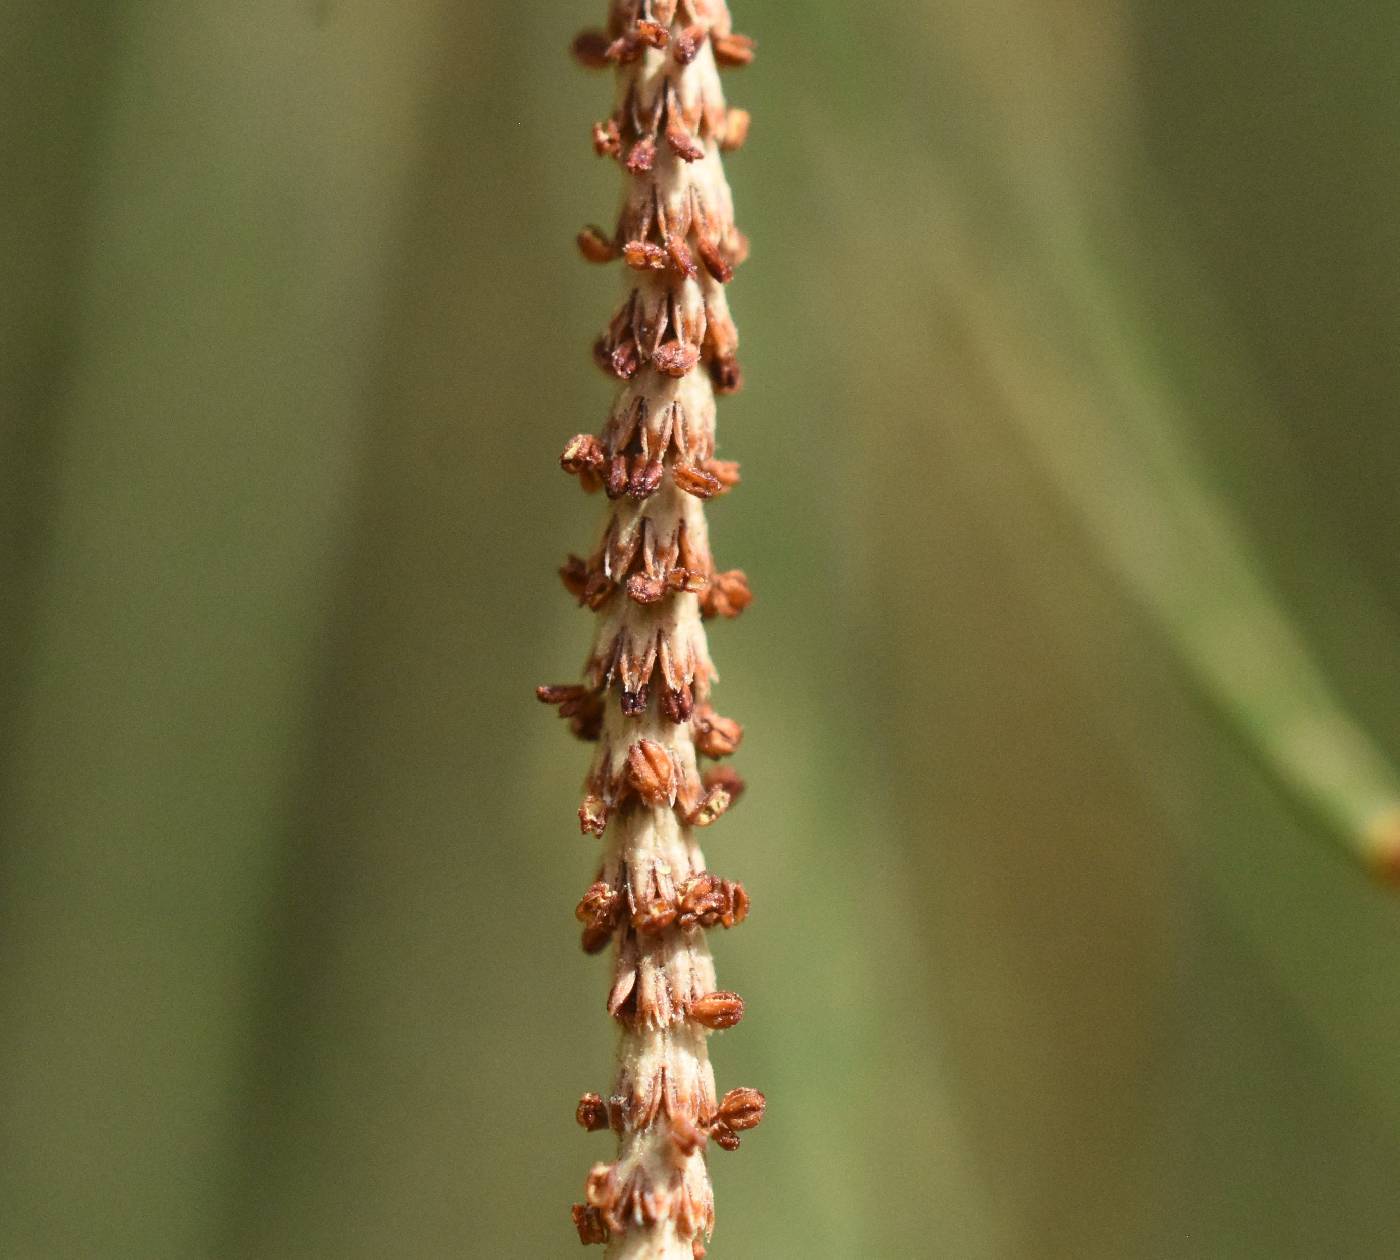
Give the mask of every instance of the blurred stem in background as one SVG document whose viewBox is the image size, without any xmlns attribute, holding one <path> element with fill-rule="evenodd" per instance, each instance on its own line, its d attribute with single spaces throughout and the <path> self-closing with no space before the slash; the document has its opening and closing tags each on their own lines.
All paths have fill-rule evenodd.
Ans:
<svg viewBox="0 0 1400 1260">
<path fill-rule="evenodd" d="M 772 1085 L 760 1170 L 716 1168 L 720 1257 L 1367 1257 L 1389 1253 L 1396 1231 L 1400 936 L 1394 903 L 1321 854 L 1385 803 L 1400 735 L 1393 472 L 1400 464 L 1393 196 L 1400 16 L 1359 1 L 1152 5 L 1113 0 L 803 6 L 746 5 L 766 63 L 735 100 L 764 121 L 731 171 L 756 247 L 733 289 L 748 370 L 719 454 L 742 460 L 749 487 L 715 512 L 716 546 L 748 558 L 759 601 L 717 651 L 751 741 L 740 766 L 753 789 L 706 846 L 755 896 L 754 914 L 721 965 L 750 1004 L 725 1070 Z M 534 710 L 532 683 L 576 668 L 581 619 L 540 581 L 570 533 L 585 547 L 593 509 L 558 493 L 557 448 L 607 404 L 579 337 L 603 295 L 584 267 L 561 289 L 582 200 L 604 219 L 615 191 L 569 122 L 600 106 L 563 51 L 578 21 L 549 4 L 162 2 L 110 7 L 1 4 L 12 187 L 4 206 L 5 701 L 0 764 L 0 1255 L 85 1257 L 565 1255 L 568 1203 L 586 1147 L 569 1114 L 608 1059 L 594 962 L 572 955 L 572 902 L 593 872 L 576 842 L 559 733 Z"/>
</svg>

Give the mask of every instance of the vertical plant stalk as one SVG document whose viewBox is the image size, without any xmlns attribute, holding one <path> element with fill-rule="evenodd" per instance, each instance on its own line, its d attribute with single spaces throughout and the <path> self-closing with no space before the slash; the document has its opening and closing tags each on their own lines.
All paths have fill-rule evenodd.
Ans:
<svg viewBox="0 0 1400 1260">
<path fill-rule="evenodd" d="M 704 929 L 739 924 L 749 908 L 743 887 L 708 872 L 695 833 L 722 817 L 744 787 L 734 771 L 700 764 L 730 754 L 742 738 L 739 724 L 717 715 L 708 702 L 713 673 L 703 621 L 738 614 L 752 598 L 742 571 L 716 572 L 710 553 L 703 504 L 738 483 L 738 465 L 715 459 L 715 397 L 738 389 L 737 337 L 723 290 L 748 248 L 734 221 L 720 153 L 742 143 L 749 117 L 725 106 L 718 70 L 750 61 L 753 43 L 732 31 L 724 0 L 613 0 L 607 30 L 584 32 L 573 48 L 587 67 L 616 69 L 615 112 L 593 128 L 596 151 L 619 162 L 627 185 L 617 229 L 585 228 L 577 242 L 587 260 L 624 263 L 625 295 L 593 352 L 600 367 L 619 382 L 602 434 L 574 437 L 560 461 L 590 491 L 604 490 L 609 501 L 600 540 L 590 557 L 570 556 L 560 573 L 569 592 L 598 616 L 582 684 L 539 688 L 580 737 L 598 742 L 578 814 L 583 832 L 603 838 L 601 868 L 577 908 L 585 951 L 614 950 L 614 970 L 606 1006 L 621 1028 L 617 1076 L 608 1095 L 584 1094 L 576 1119 L 587 1130 L 613 1129 L 619 1139 L 616 1161 L 594 1164 L 573 1215 L 582 1242 L 608 1244 L 608 1257 L 655 1260 L 703 1257 L 715 1217 L 705 1152 L 711 1143 L 731 1151 L 764 1114 L 764 1096 L 754 1089 L 735 1089 L 718 1098 L 706 1045 L 711 1032 L 738 1024 L 744 1009 L 739 995 L 718 990 Z"/>
</svg>

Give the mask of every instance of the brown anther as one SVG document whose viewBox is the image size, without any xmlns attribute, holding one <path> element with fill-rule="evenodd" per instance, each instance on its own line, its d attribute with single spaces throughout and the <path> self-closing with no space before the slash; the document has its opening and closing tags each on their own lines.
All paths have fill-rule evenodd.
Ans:
<svg viewBox="0 0 1400 1260">
<path fill-rule="evenodd" d="M 608 818 L 608 808 L 605 802 L 598 796 L 589 793 L 584 799 L 578 811 L 581 833 L 600 836 L 604 834 Z"/>
<path fill-rule="evenodd" d="M 584 952 L 590 955 L 597 954 L 607 947 L 613 938 L 613 930 L 590 925 L 585 927 L 581 935 L 581 946 Z"/>
<path fill-rule="evenodd" d="M 673 340 L 662 344 L 651 356 L 652 365 L 659 371 L 667 375 L 677 378 L 685 376 L 699 361 L 700 351 L 699 346 Z"/>
<path fill-rule="evenodd" d="M 623 247 L 622 256 L 628 266 L 638 270 L 662 270 L 666 267 L 668 259 L 667 251 L 661 246 L 641 241 L 629 241 Z"/>
<path fill-rule="evenodd" d="M 639 717 L 645 713 L 649 696 L 649 688 L 645 684 L 636 691 L 623 690 L 620 707 L 624 716 Z"/>
<path fill-rule="evenodd" d="M 711 40 L 716 61 L 722 67 L 741 67 L 752 63 L 757 46 L 752 38 L 735 33 L 723 35 L 712 33 Z"/>
<path fill-rule="evenodd" d="M 669 1135 L 672 1144 L 678 1154 L 688 1157 L 705 1145 L 707 1138 L 705 1132 L 696 1125 L 683 1117 L 678 1117 L 672 1120 Z"/>
<path fill-rule="evenodd" d="M 601 157 L 617 157 L 621 151 L 621 136 L 617 122 L 610 118 L 601 122 L 594 123 L 592 129 L 593 146 L 597 155 Z"/>
<path fill-rule="evenodd" d="M 606 32 L 594 29 L 584 31 L 576 36 L 571 46 L 572 54 L 581 65 L 590 69 L 604 69 L 609 65 L 608 50 L 612 42 Z"/>
<path fill-rule="evenodd" d="M 717 1123 L 709 1130 L 709 1137 L 723 1150 L 732 1152 L 739 1149 L 740 1145 L 739 1135 L 724 1125 Z"/>
<path fill-rule="evenodd" d="M 672 467 L 672 480 L 677 487 L 697 498 L 704 500 L 714 497 L 722 488 L 718 479 L 712 474 L 693 465 L 677 463 Z"/>
<path fill-rule="evenodd" d="M 720 1101 L 716 1121 L 737 1133 L 755 1128 L 764 1118 L 766 1103 L 765 1095 L 755 1089 L 742 1087 L 728 1091 Z"/>
<path fill-rule="evenodd" d="M 677 921 L 682 928 L 722 926 L 727 929 L 741 923 L 747 916 L 750 899 L 740 883 L 720 879 L 706 871 L 685 882 L 679 891 Z"/>
<path fill-rule="evenodd" d="M 680 65 L 688 65 L 696 58 L 707 34 L 706 27 L 697 24 L 686 27 L 676 37 L 673 47 L 673 57 Z"/>
<path fill-rule="evenodd" d="M 605 457 L 603 449 L 597 438 L 590 434 L 579 434 L 569 440 L 560 456 L 560 465 L 565 472 L 576 475 L 586 471 L 594 471 L 602 467 Z"/>
<path fill-rule="evenodd" d="M 586 582 L 581 601 L 591 609 L 596 611 L 609 599 L 616 588 L 614 583 L 603 572 L 599 571 L 591 574 Z"/>
<path fill-rule="evenodd" d="M 690 1002 L 687 1011 L 689 1018 L 707 1028 L 714 1030 L 732 1028 L 740 1022 L 744 1013 L 744 1001 L 738 994 L 731 992 L 713 992 L 705 995 Z"/>
<path fill-rule="evenodd" d="M 716 459 L 710 459 L 703 462 L 703 468 L 718 480 L 722 488 L 721 492 L 727 491 L 741 482 L 739 462 Z"/>
<path fill-rule="evenodd" d="M 707 589 L 709 582 L 708 578 L 704 573 L 697 570 L 682 568 L 670 570 L 667 581 L 671 589 L 678 592 L 701 593 Z"/>
<path fill-rule="evenodd" d="M 678 914 L 677 906 L 665 900 L 657 899 L 640 903 L 632 913 L 631 918 L 632 925 L 640 933 L 648 935 L 656 935 L 676 921 Z"/>
<path fill-rule="evenodd" d="M 640 366 L 641 358 L 635 341 L 627 340 L 612 349 L 609 360 L 610 370 L 619 378 L 624 380 L 631 379 Z"/>
<path fill-rule="evenodd" d="M 674 797 L 676 789 L 676 771 L 669 751 L 657 741 L 642 739 L 630 746 L 627 757 L 627 772 L 630 783 L 644 802 L 652 806 L 668 805 Z"/>
<path fill-rule="evenodd" d="M 664 49 L 669 44 L 669 32 L 665 26 L 657 22 L 649 20 L 641 20 L 636 23 L 634 29 L 637 39 L 642 43 L 654 49 Z"/>
<path fill-rule="evenodd" d="M 722 395 L 730 395 L 739 391 L 743 384 L 742 370 L 737 359 L 729 355 L 729 357 L 711 359 L 707 366 L 712 383 L 717 394 Z"/>
<path fill-rule="evenodd" d="M 700 1235 L 696 1235 L 692 1240 L 692 1254 L 693 1260 L 705 1260 L 707 1253 L 707 1248 L 703 1239 Z"/>
<path fill-rule="evenodd" d="M 542 702 L 557 705 L 559 709 L 559 716 L 569 721 L 571 731 L 580 738 L 587 740 L 596 740 L 601 732 L 602 714 L 602 700 L 599 694 L 577 685 L 562 686 L 546 686 L 537 688 L 537 696 Z"/>
<path fill-rule="evenodd" d="M 722 284 L 727 284 L 733 278 L 733 268 L 723 256 L 715 242 L 706 235 L 697 239 L 697 250 L 706 269 L 715 280 Z"/>
<path fill-rule="evenodd" d="M 698 268 L 687 245 L 682 237 L 676 234 L 666 236 L 666 249 L 676 270 L 688 278 L 695 279 L 698 275 Z"/>
<path fill-rule="evenodd" d="M 589 578 L 587 562 L 582 558 L 571 554 L 564 565 L 559 570 L 559 574 L 566 588 L 573 597 L 581 603 L 585 601 L 585 591 Z"/>
<path fill-rule="evenodd" d="M 640 467 L 633 473 L 629 480 L 627 493 L 634 499 L 643 499 L 654 493 L 659 488 L 664 472 L 663 463 L 658 459 L 643 462 L 639 460 Z"/>
<path fill-rule="evenodd" d="M 708 705 L 698 712 L 695 722 L 696 748 L 702 755 L 716 759 L 732 754 L 742 740 L 743 727 L 734 720 L 719 716 Z"/>
<path fill-rule="evenodd" d="M 626 458 L 622 453 L 612 457 L 607 466 L 604 482 L 605 490 L 609 498 L 616 499 L 626 493 L 629 478 Z"/>
<path fill-rule="evenodd" d="M 642 137 L 629 151 L 625 164 L 628 171 L 633 174 L 639 174 L 649 171 L 653 168 L 656 152 L 655 141 L 649 137 Z"/>
<path fill-rule="evenodd" d="M 629 578 L 626 588 L 628 596 L 637 603 L 647 605 L 659 602 L 666 594 L 667 584 L 660 578 L 642 573 L 638 573 Z"/>
<path fill-rule="evenodd" d="M 628 31 L 624 35 L 610 43 L 605 54 L 609 61 L 619 64 L 628 64 L 637 60 L 642 54 L 643 45 L 637 38 L 634 32 Z"/>
<path fill-rule="evenodd" d="M 662 708 L 667 717 L 676 724 L 685 723 L 690 717 L 694 708 L 693 694 L 689 686 L 678 689 L 669 689 L 662 695 Z"/>
<path fill-rule="evenodd" d="M 701 601 L 702 615 L 732 618 L 738 616 L 752 601 L 753 597 L 745 574 L 739 569 L 712 575 L 709 586 Z"/>
<path fill-rule="evenodd" d="M 623 895 L 600 879 L 591 886 L 575 908 L 575 916 L 586 928 L 585 940 L 601 936 L 606 941 L 618 924 L 621 914 L 623 902 Z M 587 952 L 596 952 L 584 944 Z"/>
<path fill-rule="evenodd" d="M 704 157 L 704 149 L 685 127 L 683 121 L 674 115 L 668 122 L 665 132 L 666 142 L 673 152 L 684 161 L 695 162 Z"/>
<path fill-rule="evenodd" d="M 697 806 L 688 816 L 687 821 L 696 827 L 701 828 L 711 825 L 727 811 L 732 801 L 726 789 L 722 787 L 715 787 L 707 790 Z"/>
<path fill-rule="evenodd" d="M 724 151 L 733 151 L 739 149 L 745 142 L 749 134 L 751 123 L 751 115 L 744 109 L 732 108 L 727 111 L 720 146 Z"/>
<path fill-rule="evenodd" d="M 703 784 L 706 789 L 723 788 L 729 795 L 731 808 L 746 791 L 746 782 L 731 766 L 716 766 L 708 771 L 703 777 Z"/>
<path fill-rule="evenodd" d="M 609 1233 L 598 1209 L 581 1204 L 573 1204 L 571 1210 L 574 1224 L 578 1232 L 581 1244 L 586 1245 L 597 1245 L 606 1244 L 609 1240 Z"/>
<path fill-rule="evenodd" d="M 586 1093 L 580 1098 L 576 1111 L 576 1122 L 588 1132 L 598 1132 L 610 1128 L 611 1124 L 609 1107 L 597 1093 Z"/>
<path fill-rule="evenodd" d="M 581 254 L 588 261 L 600 264 L 611 262 L 617 257 L 617 251 L 611 239 L 600 228 L 589 224 L 578 233 L 577 244 Z"/>
</svg>

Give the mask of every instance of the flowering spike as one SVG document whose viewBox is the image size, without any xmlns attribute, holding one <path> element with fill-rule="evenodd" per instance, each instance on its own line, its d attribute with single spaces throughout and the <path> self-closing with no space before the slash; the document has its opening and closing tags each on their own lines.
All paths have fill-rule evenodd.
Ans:
<svg viewBox="0 0 1400 1260">
<path fill-rule="evenodd" d="M 747 241 L 735 226 L 720 154 L 739 147 L 748 131 L 748 114 L 725 104 L 717 67 L 750 61 L 753 42 L 733 32 L 724 0 L 611 0 L 607 27 L 577 37 L 573 55 L 588 68 L 615 68 L 617 108 L 592 129 L 595 151 L 617 162 L 627 188 L 614 230 L 588 226 L 576 238 L 581 255 L 592 263 L 622 262 L 627 294 L 592 349 L 596 363 L 617 382 L 616 399 L 602 431 L 570 438 L 559 462 L 586 489 L 606 492 L 605 525 L 592 552 L 570 556 L 558 572 L 571 597 L 597 614 L 594 642 L 580 683 L 539 688 L 539 696 L 596 746 L 577 811 L 582 832 L 602 838 L 602 862 L 575 911 L 587 953 L 614 948 L 613 974 L 605 1005 L 622 1029 L 617 1077 L 611 1094 L 583 1094 L 575 1116 L 583 1129 L 618 1133 L 618 1158 L 592 1167 L 573 1217 L 581 1242 L 607 1245 L 613 1258 L 689 1260 L 704 1256 L 714 1217 L 706 1148 L 732 1149 L 763 1112 L 762 1094 L 734 1089 L 718 1100 L 707 1050 L 709 1033 L 737 1025 L 745 1009 L 741 997 L 718 988 L 703 929 L 741 924 L 750 906 L 744 887 L 707 871 L 696 838 L 738 800 L 744 781 L 728 767 L 702 770 L 701 758 L 727 757 L 739 744 L 743 730 L 708 704 L 713 675 L 703 619 L 736 616 L 752 599 L 743 571 L 717 569 L 710 552 L 703 504 L 739 483 L 738 465 L 715 458 L 715 398 L 739 388 L 738 339 L 723 289 L 747 254 Z"/>
</svg>

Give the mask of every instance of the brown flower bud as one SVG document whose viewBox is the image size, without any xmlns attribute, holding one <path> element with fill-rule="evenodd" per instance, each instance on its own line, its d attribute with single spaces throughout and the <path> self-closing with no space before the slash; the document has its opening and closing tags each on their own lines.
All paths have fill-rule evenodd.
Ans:
<svg viewBox="0 0 1400 1260">
<path fill-rule="evenodd" d="M 598 1132 L 609 1128 L 611 1123 L 609 1107 L 597 1093 L 586 1093 L 581 1097 L 576 1110 L 576 1119 L 578 1124 L 589 1132 Z"/>
<path fill-rule="evenodd" d="M 630 783 L 645 803 L 654 806 L 669 804 L 673 800 L 676 789 L 676 771 L 669 752 L 662 744 L 644 738 L 630 747 L 627 758 L 627 772 Z"/>
<path fill-rule="evenodd" d="M 729 1090 L 720 1101 L 717 1117 L 718 1121 L 737 1133 L 756 1127 L 763 1119 L 766 1107 L 766 1097 L 758 1090 L 744 1087 Z"/>
<path fill-rule="evenodd" d="M 731 1028 L 739 1023 L 744 1013 L 744 1003 L 740 995 L 732 992 L 713 992 L 694 1000 L 689 1004 L 688 1013 L 691 1019 L 707 1028 L 714 1030 Z"/>
</svg>

